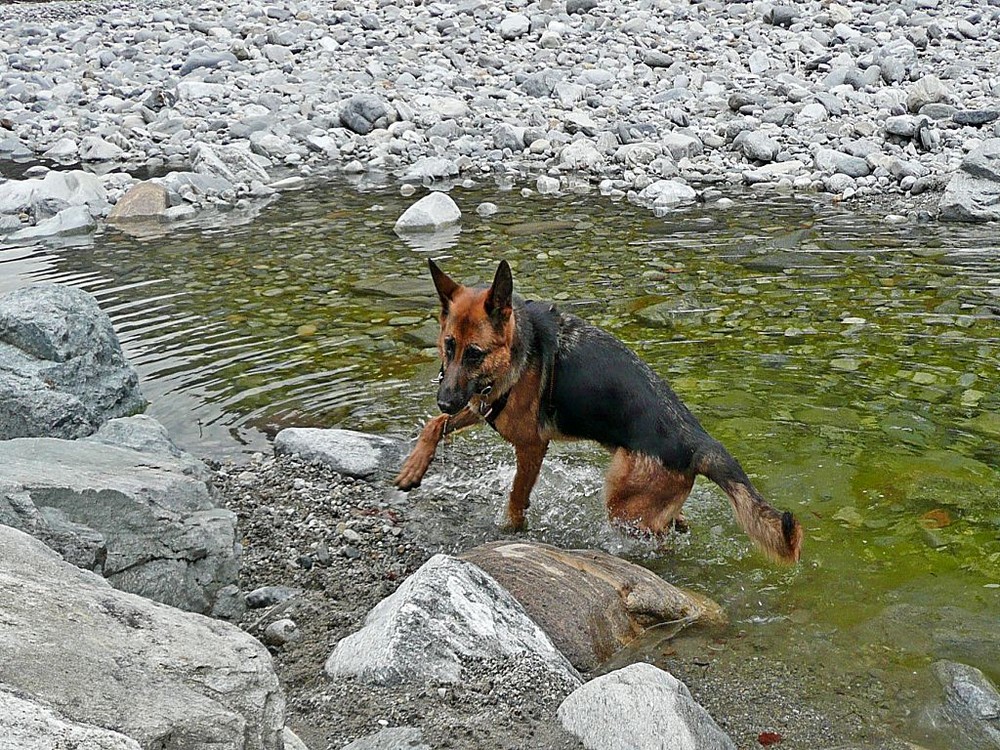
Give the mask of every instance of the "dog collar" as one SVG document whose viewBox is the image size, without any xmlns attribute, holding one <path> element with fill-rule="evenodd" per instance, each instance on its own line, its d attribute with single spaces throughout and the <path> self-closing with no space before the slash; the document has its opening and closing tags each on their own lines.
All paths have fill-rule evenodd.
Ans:
<svg viewBox="0 0 1000 750">
<path fill-rule="evenodd" d="M 510 391 L 504 393 L 492 402 L 488 410 L 483 414 L 483 418 L 491 428 L 496 429 L 495 421 L 506 405 Z"/>
</svg>

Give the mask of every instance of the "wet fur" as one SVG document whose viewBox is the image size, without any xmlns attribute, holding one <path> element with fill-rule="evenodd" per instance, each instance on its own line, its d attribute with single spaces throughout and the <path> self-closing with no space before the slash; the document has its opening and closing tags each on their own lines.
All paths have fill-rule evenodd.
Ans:
<svg viewBox="0 0 1000 750">
<path fill-rule="evenodd" d="M 511 529 L 524 528 L 530 495 L 551 439 L 591 439 L 613 452 L 605 483 L 607 506 L 611 520 L 627 528 L 663 535 L 672 526 L 686 528 L 681 510 L 698 474 L 710 478 L 728 494 L 737 520 L 754 542 L 772 559 L 791 563 L 799 559 L 803 530 L 791 513 L 777 511 L 762 498 L 738 463 L 699 423 L 667 384 L 621 342 L 599 328 L 548 303 L 525 301 L 514 295 L 509 266 L 502 261 L 490 288 L 471 288 L 455 283 L 430 261 L 431 273 L 441 301 L 441 332 L 438 343 L 442 364 L 442 379 L 438 394 L 439 407 L 446 413 L 429 421 L 395 482 L 404 491 L 418 486 L 431 462 L 438 442 L 448 433 L 476 424 L 492 407 L 491 426 L 516 447 L 517 469 L 503 525 Z M 486 353 L 480 362 L 473 360 L 478 351 Z"/>
</svg>

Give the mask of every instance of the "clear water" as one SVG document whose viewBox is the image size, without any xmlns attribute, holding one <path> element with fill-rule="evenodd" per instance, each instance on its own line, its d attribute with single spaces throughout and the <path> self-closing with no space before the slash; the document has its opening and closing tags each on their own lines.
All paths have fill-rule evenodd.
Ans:
<svg viewBox="0 0 1000 750">
<path fill-rule="evenodd" d="M 701 483 L 685 508 L 694 531 L 662 553 L 610 530 L 601 505 L 603 454 L 588 445 L 560 446 L 547 463 L 529 516 L 534 537 L 565 546 L 595 546 L 636 559 L 677 583 L 702 590 L 727 607 L 740 644 L 727 649 L 733 666 L 752 650 L 822 668 L 830 684 L 874 671 L 894 689 L 876 713 L 900 735 L 937 747 L 950 746 L 921 716 L 920 703 L 934 692 L 926 666 L 937 657 L 965 661 L 1000 681 L 1000 453 L 1000 250 L 995 227 L 891 223 L 819 200 L 742 195 L 729 210 L 703 205 L 657 218 L 646 210 L 590 195 L 549 199 L 486 187 L 452 192 L 465 213 L 461 233 L 410 244 L 392 233 L 393 222 L 410 202 L 391 190 L 339 184 L 287 195 L 259 211 L 220 213 L 165 231 L 112 229 L 50 248 L 0 246 L 0 291 L 42 279 L 81 286 L 99 298 L 140 372 L 150 409 L 183 447 L 201 456 L 267 449 L 267 436 L 284 426 L 340 426 L 411 437 L 433 409 L 435 298 L 425 270 L 429 254 L 457 279 L 487 281 L 501 256 L 512 262 L 517 290 L 527 297 L 551 299 L 619 335 L 664 375 L 712 433 L 728 446 L 775 505 L 794 511 L 807 528 L 802 565 L 776 570 L 751 550 L 718 490 Z M 492 523 L 514 472 L 510 449 L 485 428 L 447 445 L 423 488 L 408 498 L 429 532 L 454 549 L 496 535 Z M 473 209 L 484 199 L 499 204 L 502 212 L 485 221 Z"/>
</svg>

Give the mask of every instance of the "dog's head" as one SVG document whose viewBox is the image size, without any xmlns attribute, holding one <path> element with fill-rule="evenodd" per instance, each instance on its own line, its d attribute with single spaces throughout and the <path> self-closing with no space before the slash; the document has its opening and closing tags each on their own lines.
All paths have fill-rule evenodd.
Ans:
<svg viewBox="0 0 1000 750">
<path fill-rule="evenodd" d="M 438 345 L 442 366 L 442 375 L 437 397 L 439 408 L 445 413 L 453 415 L 462 410 L 475 396 L 486 402 L 500 394 L 493 391 L 511 369 L 511 349 L 514 337 L 513 300 L 513 285 L 510 267 L 506 261 L 501 261 L 491 285 L 487 288 L 469 287 L 457 283 L 444 273 L 433 261 L 429 260 L 430 271 L 441 303 L 441 328 Z"/>
</svg>

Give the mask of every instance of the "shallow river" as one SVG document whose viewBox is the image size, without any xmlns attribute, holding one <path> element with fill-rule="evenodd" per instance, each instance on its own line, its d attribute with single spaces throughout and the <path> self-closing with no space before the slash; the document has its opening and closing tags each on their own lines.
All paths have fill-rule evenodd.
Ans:
<svg viewBox="0 0 1000 750">
<path fill-rule="evenodd" d="M 881 685 L 871 718 L 933 748 L 952 745 L 926 713 L 936 691 L 927 666 L 938 657 L 970 663 L 1000 682 L 1000 327 L 1000 247 L 996 228 L 888 222 L 815 199 L 778 200 L 742 194 L 731 209 L 698 206 L 658 218 L 645 209 L 592 196 L 550 199 L 487 188 L 452 191 L 465 216 L 461 232 L 424 247 L 403 242 L 391 227 L 409 202 L 393 191 L 340 186 L 286 195 L 257 213 L 220 214 L 163 234 L 106 230 L 93 239 L 69 240 L 54 248 L 0 246 L 0 292 L 39 279 L 81 286 L 99 298 L 141 376 L 150 414 L 165 424 L 182 447 L 204 457 L 267 449 L 267 437 L 283 426 L 341 426 L 411 437 L 433 409 L 435 298 L 425 270 L 429 254 L 458 279 L 488 281 L 501 256 L 512 262 L 517 290 L 528 297 L 552 299 L 622 337 L 669 380 L 710 432 L 723 441 L 774 505 L 794 511 L 807 528 L 802 565 L 792 570 L 776 569 L 751 550 L 718 490 L 701 482 L 685 509 L 693 532 L 658 551 L 609 529 L 601 503 L 602 451 L 583 445 L 559 446 L 547 463 L 529 515 L 532 536 L 566 546 L 595 546 L 638 560 L 676 583 L 700 589 L 725 605 L 733 624 L 711 640 L 688 647 L 725 667 L 763 652 L 817 671 L 813 702 L 831 701 L 861 678 Z M 485 428 L 450 443 L 423 488 L 406 499 L 445 547 L 473 544 L 492 534 L 492 519 L 514 474 L 511 450 Z M 653 637 L 637 647 L 642 658 L 668 659 L 686 647 Z M 503 207 L 497 216 L 480 220 L 474 209 L 484 199 Z"/>
</svg>

